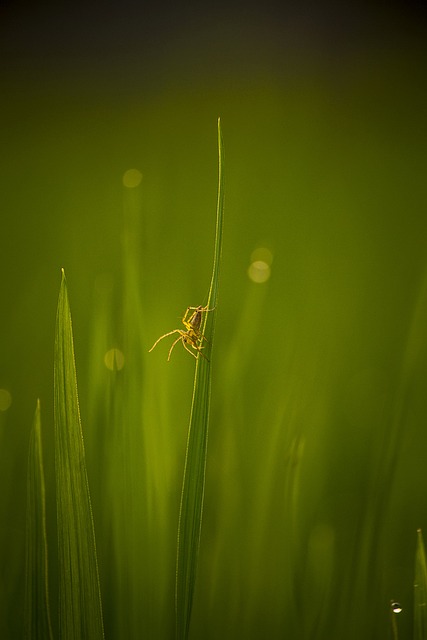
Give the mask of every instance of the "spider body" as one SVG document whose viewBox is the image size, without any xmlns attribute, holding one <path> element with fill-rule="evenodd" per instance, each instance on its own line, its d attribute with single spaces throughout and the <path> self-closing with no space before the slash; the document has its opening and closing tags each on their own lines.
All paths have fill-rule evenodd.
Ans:
<svg viewBox="0 0 427 640">
<path fill-rule="evenodd" d="M 179 334 L 172 344 L 168 356 L 168 361 L 170 360 L 171 354 L 176 344 L 181 341 L 184 347 L 191 355 L 197 359 L 199 354 L 203 356 L 207 360 L 206 356 L 202 352 L 203 347 L 202 344 L 203 340 L 207 341 L 200 329 L 202 321 L 203 314 L 213 310 L 200 305 L 196 307 L 187 307 L 186 311 L 182 319 L 185 330 L 181 329 L 175 329 L 159 337 L 149 351 L 150 353 L 162 339 L 173 334 Z"/>
</svg>

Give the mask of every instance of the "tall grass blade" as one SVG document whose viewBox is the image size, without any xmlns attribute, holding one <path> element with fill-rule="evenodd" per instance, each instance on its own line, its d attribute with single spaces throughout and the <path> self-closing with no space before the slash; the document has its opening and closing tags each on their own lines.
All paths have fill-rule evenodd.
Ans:
<svg viewBox="0 0 427 640">
<path fill-rule="evenodd" d="M 56 321 L 54 365 L 55 468 L 56 476 L 58 540 L 59 589 L 59 633 L 61 640 L 96 640 L 104 637 L 101 601 L 94 528 L 85 459 L 85 455 L 78 400 L 71 317 L 65 275 L 63 271 L 59 297 Z"/>
<path fill-rule="evenodd" d="M 48 583 L 48 551 L 46 529 L 45 487 L 43 461 L 41 434 L 40 403 L 38 399 L 30 439 L 27 473 L 27 504 L 26 527 L 26 574 L 25 597 L 24 626 L 24 640 L 52 640 L 53 636 L 50 615 Z"/>
<path fill-rule="evenodd" d="M 415 560 L 414 604 L 414 640 L 427 640 L 427 569 L 425 551 L 421 529 L 417 530 L 417 542 Z"/>
<path fill-rule="evenodd" d="M 212 311 L 205 314 L 202 329 L 207 340 L 204 352 L 206 359 L 198 356 L 196 364 L 191 412 L 187 444 L 181 500 L 178 533 L 176 579 L 176 635 L 179 640 L 188 638 L 196 576 L 200 541 L 205 483 L 211 380 L 211 359 L 217 302 L 223 228 L 224 183 L 222 134 L 220 120 L 218 121 L 219 178 L 213 270 L 207 304 Z"/>
</svg>

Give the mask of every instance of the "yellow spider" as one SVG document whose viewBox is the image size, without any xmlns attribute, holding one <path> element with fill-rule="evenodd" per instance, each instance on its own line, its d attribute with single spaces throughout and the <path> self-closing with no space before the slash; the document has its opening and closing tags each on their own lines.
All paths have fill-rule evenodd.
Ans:
<svg viewBox="0 0 427 640">
<path fill-rule="evenodd" d="M 199 354 L 207 360 L 206 356 L 202 352 L 202 340 L 208 341 L 200 330 L 203 313 L 206 313 L 213 310 L 203 306 L 191 307 L 187 308 L 182 320 L 186 330 L 176 329 L 165 334 L 158 338 L 149 351 L 150 353 L 162 339 L 177 332 L 180 336 L 173 342 L 168 355 L 168 362 L 170 359 L 172 351 L 177 343 L 181 341 L 184 347 L 196 360 Z M 195 350 L 197 353 L 192 352 L 189 347 Z"/>
</svg>

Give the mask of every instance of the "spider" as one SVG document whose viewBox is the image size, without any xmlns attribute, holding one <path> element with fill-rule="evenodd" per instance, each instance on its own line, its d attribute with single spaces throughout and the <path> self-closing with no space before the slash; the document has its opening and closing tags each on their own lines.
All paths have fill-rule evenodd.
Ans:
<svg viewBox="0 0 427 640">
<path fill-rule="evenodd" d="M 182 320 L 186 330 L 178 329 L 173 330 L 165 334 L 158 338 L 149 351 L 150 353 L 162 339 L 177 332 L 180 336 L 173 342 L 168 355 L 168 361 L 170 360 L 171 354 L 176 344 L 181 341 L 184 347 L 191 355 L 197 359 L 199 354 L 203 356 L 207 360 L 206 356 L 202 353 L 202 340 L 208 341 L 200 330 L 203 312 L 204 313 L 214 310 L 207 307 L 200 306 L 194 307 L 187 307 Z M 189 347 L 195 350 L 197 354 L 192 351 Z"/>
</svg>

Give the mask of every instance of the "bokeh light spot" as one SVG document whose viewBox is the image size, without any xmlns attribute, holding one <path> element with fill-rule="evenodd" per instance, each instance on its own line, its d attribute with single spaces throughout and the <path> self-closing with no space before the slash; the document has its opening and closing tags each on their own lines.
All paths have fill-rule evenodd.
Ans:
<svg viewBox="0 0 427 640">
<path fill-rule="evenodd" d="M 120 370 L 123 368 L 125 360 L 124 355 L 122 351 L 116 348 L 112 348 L 105 353 L 104 359 L 104 363 L 107 368 L 112 371 L 116 370 Z"/>
<path fill-rule="evenodd" d="M 10 406 L 12 402 L 12 397 L 9 391 L 1 388 L 0 391 L 0 411 L 6 411 Z"/>
<path fill-rule="evenodd" d="M 137 169 L 128 169 L 123 175 L 123 185 L 127 188 L 134 188 L 140 185 L 142 178 L 142 173 Z"/>
<path fill-rule="evenodd" d="M 248 275 L 251 280 L 256 283 L 264 283 L 270 278 L 271 272 L 270 266 L 264 261 L 260 260 L 256 260 L 251 263 L 248 270 Z"/>
<path fill-rule="evenodd" d="M 263 247 L 259 247 L 252 252 L 251 257 L 251 263 L 259 261 L 264 262 L 269 266 L 271 266 L 273 259 L 273 255 L 271 251 L 267 248 Z"/>
</svg>

